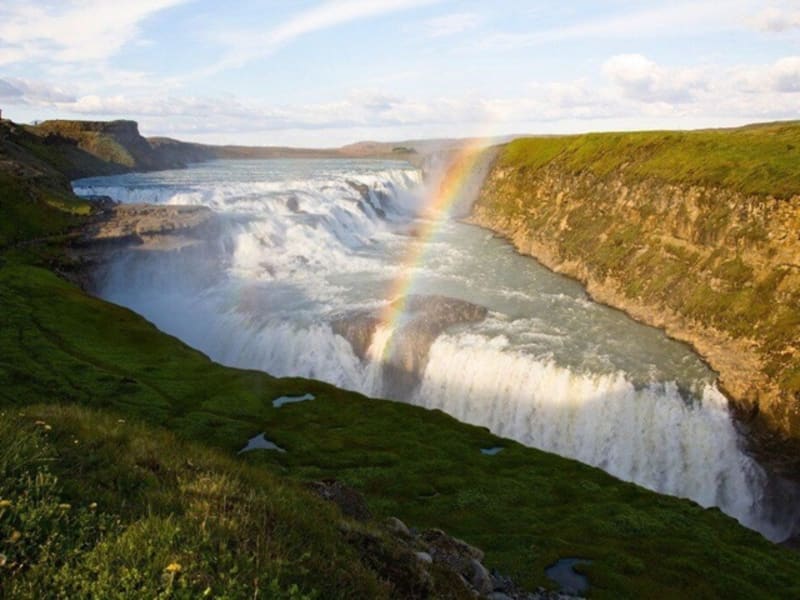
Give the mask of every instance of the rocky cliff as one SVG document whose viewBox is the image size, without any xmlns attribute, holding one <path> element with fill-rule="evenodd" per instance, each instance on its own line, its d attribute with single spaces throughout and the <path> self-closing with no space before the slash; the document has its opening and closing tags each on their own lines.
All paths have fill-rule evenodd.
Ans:
<svg viewBox="0 0 800 600">
<path fill-rule="evenodd" d="M 624 310 L 640 321 L 665 329 L 673 337 L 691 343 L 720 375 L 720 380 L 745 422 L 751 423 L 763 442 L 760 446 L 800 439 L 800 153 L 800 124 L 777 124 L 742 129 L 680 133 L 612 134 L 518 140 L 504 147 L 487 177 L 470 219 L 509 238 L 520 252 L 534 256 L 550 268 L 581 280 L 595 299 Z"/>
<path fill-rule="evenodd" d="M 106 164 L 102 172 L 120 173 L 134 170 L 142 171 L 185 167 L 182 157 L 163 151 L 140 135 L 137 123 L 133 121 L 121 120 L 106 122 L 94 121 L 50 120 L 29 128 L 30 132 L 54 143 L 71 144 L 95 157 Z M 94 168 L 88 173 L 77 173 L 76 176 L 84 176 L 96 173 L 98 169 Z"/>
</svg>

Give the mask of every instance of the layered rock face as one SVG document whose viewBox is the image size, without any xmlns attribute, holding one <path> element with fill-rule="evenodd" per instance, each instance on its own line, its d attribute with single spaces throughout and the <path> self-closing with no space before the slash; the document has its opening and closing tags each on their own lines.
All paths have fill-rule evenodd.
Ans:
<svg viewBox="0 0 800 600">
<path fill-rule="evenodd" d="M 752 424 L 764 443 L 800 440 L 800 195 L 777 198 L 768 195 L 743 193 L 732 187 L 666 181 L 655 177 L 631 177 L 626 162 L 603 173 L 591 168 L 576 168 L 575 161 L 553 159 L 534 164 L 516 163 L 501 153 L 487 177 L 469 220 L 509 238 L 521 253 L 532 255 L 549 268 L 581 280 L 595 299 L 624 310 L 638 320 L 664 329 L 673 337 L 691 343 L 719 374 L 721 383 L 745 421 Z M 703 161 L 703 157 L 686 156 L 686 160 Z"/>
</svg>

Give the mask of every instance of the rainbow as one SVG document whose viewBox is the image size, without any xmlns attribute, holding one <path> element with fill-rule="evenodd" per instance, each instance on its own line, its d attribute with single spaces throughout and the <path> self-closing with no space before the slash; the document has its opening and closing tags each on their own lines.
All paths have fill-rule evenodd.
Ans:
<svg viewBox="0 0 800 600">
<path fill-rule="evenodd" d="M 407 300 L 414 283 L 414 278 L 419 266 L 425 263 L 429 243 L 437 234 L 443 222 L 448 218 L 455 203 L 463 194 L 467 182 L 478 160 L 488 144 L 484 138 L 475 138 L 462 146 L 450 162 L 440 183 L 429 195 L 420 216 L 424 219 L 418 233 L 418 239 L 411 245 L 402 262 L 399 276 L 392 281 L 387 292 L 388 303 L 380 313 L 378 327 L 392 332 L 401 321 L 406 310 Z M 392 349 L 391 336 L 383 347 L 382 357 L 385 361 Z"/>
</svg>

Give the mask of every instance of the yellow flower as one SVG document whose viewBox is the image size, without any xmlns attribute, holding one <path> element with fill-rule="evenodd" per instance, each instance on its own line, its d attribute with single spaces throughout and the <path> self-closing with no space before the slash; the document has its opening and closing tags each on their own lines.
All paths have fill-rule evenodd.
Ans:
<svg viewBox="0 0 800 600">
<path fill-rule="evenodd" d="M 91 510 L 95 510 L 97 507 L 97 502 L 93 502 L 91 503 L 90 503 L 89 507 Z"/>
<path fill-rule="evenodd" d="M 45 421 L 41 420 L 36 420 L 34 424 L 38 426 L 43 426 L 47 425 Z"/>
<path fill-rule="evenodd" d="M 176 573 L 180 572 L 182 568 L 180 564 L 175 562 L 173 562 L 168 565 L 165 570 L 170 573 Z"/>
<path fill-rule="evenodd" d="M 0 501 L 0 509 L 8 508 L 12 506 L 12 502 L 10 500 L 4 499 Z"/>
<path fill-rule="evenodd" d="M 7 558 L 5 554 L 0 554 L 0 567 L 4 567 L 7 562 Z"/>
<path fill-rule="evenodd" d="M 68 503 L 62 503 L 58 505 L 58 508 L 62 510 L 67 510 L 71 509 L 71 505 Z"/>
<path fill-rule="evenodd" d="M 10 543 L 16 543 L 22 536 L 22 534 L 17 530 L 14 530 L 9 538 Z"/>
<path fill-rule="evenodd" d="M 44 428 L 45 431 L 49 431 L 52 430 L 52 426 L 48 425 L 50 424 L 45 424 L 43 428 Z"/>
</svg>

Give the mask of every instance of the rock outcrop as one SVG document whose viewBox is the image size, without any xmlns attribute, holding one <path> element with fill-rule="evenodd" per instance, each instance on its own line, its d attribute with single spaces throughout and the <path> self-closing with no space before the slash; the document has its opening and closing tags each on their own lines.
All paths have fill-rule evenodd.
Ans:
<svg viewBox="0 0 800 600">
<path fill-rule="evenodd" d="M 69 249 L 71 261 L 68 268 L 63 268 L 61 274 L 87 290 L 93 289 L 95 279 L 102 276 L 102 268 L 110 263 L 120 252 L 132 250 L 147 251 L 169 251 L 193 246 L 207 240 L 216 224 L 213 211 L 203 206 L 154 205 L 140 204 L 115 204 L 110 198 L 92 198 L 92 202 L 95 206 L 94 214 L 89 218 L 71 242 Z"/>
<path fill-rule="evenodd" d="M 525 590 L 511 578 L 484 566 L 484 552 L 464 541 L 452 536 L 440 529 L 428 529 L 421 531 L 407 527 L 399 518 L 391 517 L 381 522 L 374 521 L 369 511 L 366 500 L 358 491 L 335 479 L 308 483 L 308 487 L 325 499 L 337 505 L 343 515 L 354 520 L 341 522 L 339 528 L 348 543 L 356 549 L 362 560 L 389 582 L 397 598 L 412 599 L 443 598 L 488 598 L 492 600 L 564 600 L 578 597 L 540 588 L 534 591 Z"/>
<path fill-rule="evenodd" d="M 404 301 L 396 300 L 392 307 L 397 308 L 399 302 L 404 302 L 402 317 L 398 321 L 383 353 L 382 367 L 385 394 L 397 398 L 405 398 L 420 381 L 427 365 L 430 347 L 439 335 L 452 326 L 483 321 L 487 314 L 487 308 L 463 300 L 435 295 L 410 295 Z M 381 315 L 375 312 L 359 312 L 342 317 L 332 323 L 333 331 L 348 340 L 357 356 L 366 362 L 376 329 L 382 324 Z"/>
<path fill-rule="evenodd" d="M 118 173 L 133 171 L 148 171 L 184 167 L 186 164 L 181 157 L 161 149 L 153 145 L 139 133 L 138 125 L 135 121 L 121 120 L 107 122 L 94 121 L 50 120 L 30 128 L 31 132 L 52 144 L 73 145 L 106 164 L 99 171 L 96 165 L 90 165 L 86 172 L 70 173 L 71 177 L 89 176 L 97 174 Z"/>
</svg>

